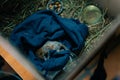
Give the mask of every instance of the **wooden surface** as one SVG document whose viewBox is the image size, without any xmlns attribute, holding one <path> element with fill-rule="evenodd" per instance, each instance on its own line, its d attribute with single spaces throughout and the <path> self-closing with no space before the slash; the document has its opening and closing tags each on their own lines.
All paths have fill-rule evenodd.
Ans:
<svg viewBox="0 0 120 80">
<path fill-rule="evenodd" d="M 105 58 L 105 64 L 104 62 L 105 69 L 107 73 L 107 79 L 105 80 L 112 80 L 114 77 L 119 76 L 120 76 L 120 45 L 116 47 L 110 54 L 110 56 L 109 54 L 106 60 Z"/>
<path fill-rule="evenodd" d="M 44 80 L 40 74 L 36 71 L 32 64 L 31 64 L 21 55 L 20 54 L 17 50 L 10 45 L 9 42 L 2 37 L 0 35 L 0 56 L 2 56 L 7 63 L 16 71 L 14 72 L 17 72 L 20 77 L 24 80 Z"/>
</svg>

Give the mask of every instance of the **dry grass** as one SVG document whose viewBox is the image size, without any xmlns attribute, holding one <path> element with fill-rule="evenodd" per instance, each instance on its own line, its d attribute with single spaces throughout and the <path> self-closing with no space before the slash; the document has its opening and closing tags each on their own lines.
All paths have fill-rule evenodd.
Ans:
<svg viewBox="0 0 120 80">
<path fill-rule="evenodd" d="M 4 14 L 0 13 L 0 17 L 2 24 L 0 24 L 0 32 L 2 32 L 6 37 L 10 37 L 9 36 L 16 25 L 23 21 L 24 19 L 35 12 L 39 10 L 46 9 L 46 7 L 48 0 L 30 0 L 32 1 L 26 0 L 20 0 L 23 2 L 21 2 L 18 0 L 12 0 L 15 1 L 16 4 L 13 5 L 16 6 L 16 9 L 14 9 L 14 15 L 12 14 L 2 15 Z M 88 0 L 63 0 L 63 5 L 64 9 L 62 13 L 60 15 L 63 17 L 68 18 L 72 18 L 79 19 L 82 23 L 81 18 L 81 14 L 84 7 L 89 4 L 93 4 L 92 3 L 87 1 Z M 90 49 L 89 48 L 91 44 L 89 43 L 93 43 L 95 39 L 98 39 L 99 38 L 99 34 L 100 35 L 106 30 L 108 26 L 106 27 L 105 27 L 109 22 L 110 24 L 110 20 L 109 18 L 105 18 L 101 24 L 93 26 L 92 29 L 90 27 L 90 34 L 87 39 L 84 50 L 83 51 L 86 49 Z M 103 12 L 103 16 L 105 15 L 106 11 L 107 10 L 100 10 Z M 9 0 L 5 0 L 4 2 L 5 3 L 3 4 L 8 3 L 11 1 Z M 18 10 L 19 8 L 20 10 L 20 11 Z"/>
</svg>

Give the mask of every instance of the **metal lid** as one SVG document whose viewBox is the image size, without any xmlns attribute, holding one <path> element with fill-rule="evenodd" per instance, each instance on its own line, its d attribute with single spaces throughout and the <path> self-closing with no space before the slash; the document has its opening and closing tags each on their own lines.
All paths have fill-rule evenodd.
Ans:
<svg viewBox="0 0 120 80">
<path fill-rule="evenodd" d="M 60 14 L 63 10 L 63 4 L 61 0 L 49 0 L 49 2 L 47 4 L 47 10 L 51 10 L 55 12 L 56 14 Z"/>
</svg>

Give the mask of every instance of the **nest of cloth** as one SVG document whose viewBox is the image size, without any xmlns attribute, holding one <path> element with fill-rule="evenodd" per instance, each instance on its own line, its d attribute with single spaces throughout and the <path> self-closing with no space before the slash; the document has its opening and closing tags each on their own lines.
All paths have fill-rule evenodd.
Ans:
<svg viewBox="0 0 120 80">
<path fill-rule="evenodd" d="M 46 72 L 45 76 L 46 75 L 48 71 L 57 71 L 63 69 L 63 68 L 67 63 L 70 58 L 71 53 L 79 50 L 79 51 L 83 48 L 85 41 L 86 38 L 88 34 L 88 27 L 84 24 L 80 23 L 79 21 L 74 19 L 70 19 L 62 18 L 53 12 L 48 10 L 42 10 L 35 13 L 26 19 L 21 23 L 17 26 L 16 26 L 11 35 L 10 38 L 11 43 L 15 45 L 17 47 L 22 50 L 25 55 L 30 59 L 37 69 L 41 71 L 45 71 Z"/>
</svg>

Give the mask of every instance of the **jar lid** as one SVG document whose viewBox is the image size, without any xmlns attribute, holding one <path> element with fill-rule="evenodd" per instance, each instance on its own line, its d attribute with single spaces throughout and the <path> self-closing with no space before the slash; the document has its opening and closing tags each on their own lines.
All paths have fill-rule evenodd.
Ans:
<svg viewBox="0 0 120 80">
<path fill-rule="evenodd" d="M 63 10 L 63 4 L 61 0 L 49 0 L 49 2 L 47 4 L 47 10 L 51 10 L 57 14 L 60 14 Z"/>
</svg>

